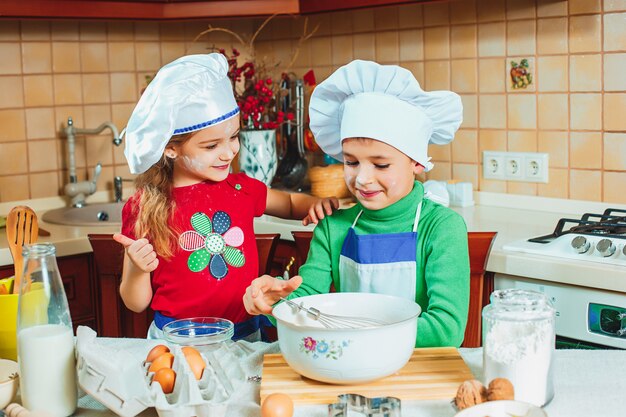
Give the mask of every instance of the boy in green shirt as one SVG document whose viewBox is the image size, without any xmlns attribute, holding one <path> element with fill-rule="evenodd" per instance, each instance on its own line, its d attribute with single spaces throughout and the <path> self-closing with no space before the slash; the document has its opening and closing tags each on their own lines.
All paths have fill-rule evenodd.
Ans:
<svg viewBox="0 0 626 417">
<path fill-rule="evenodd" d="M 375 292 L 408 298 L 421 305 L 422 313 L 418 320 L 416 347 L 433 346 L 459 346 L 463 340 L 469 304 L 469 261 L 466 225 L 457 213 L 428 199 L 420 182 L 414 180 L 415 176 L 433 167 L 427 154 L 429 143 L 444 144 L 451 141 L 462 120 L 462 106 L 459 96 L 449 91 L 424 92 L 409 71 L 397 66 L 382 66 L 374 62 L 354 61 L 335 72 L 315 89 L 310 102 L 311 128 L 320 147 L 328 154 L 343 162 L 346 184 L 359 203 L 320 220 L 314 232 L 307 261 L 300 269 L 299 275 L 286 282 L 266 275 L 253 281 L 242 299 L 249 314 L 271 314 L 272 306 L 282 297 L 290 298 L 328 292 L 332 285 L 340 292 Z"/>
</svg>

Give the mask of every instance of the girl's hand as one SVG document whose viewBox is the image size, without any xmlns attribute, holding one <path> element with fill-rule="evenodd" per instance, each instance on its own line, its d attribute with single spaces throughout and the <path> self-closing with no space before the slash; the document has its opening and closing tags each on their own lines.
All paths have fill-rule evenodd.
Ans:
<svg viewBox="0 0 626 417">
<path fill-rule="evenodd" d="M 295 276 L 288 280 L 283 280 L 272 277 L 268 275 L 254 279 L 249 287 L 247 288 L 243 298 L 244 305 L 248 313 L 252 315 L 269 314 L 272 312 L 272 306 L 279 301 L 281 297 L 285 297 L 301 285 L 303 279 L 299 276 Z"/>
<path fill-rule="evenodd" d="M 123 245 L 130 259 L 135 266 L 145 273 L 149 273 L 153 271 L 157 268 L 159 262 L 157 258 L 157 255 L 152 246 L 147 239 L 143 238 L 135 240 L 118 233 L 113 235 L 114 240 Z"/>
<path fill-rule="evenodd" d="M 324 198 L 319 200 L 310 207 L 308 213 L 307 217 L 302 220 L 302 224 L 306 226 L 307 225 L 312 223 L 317 224 L 319 220 L 323 219 L 326 215 L 330 215 L 339 208 L 339 200 L 335 197 L 331 197 L 329 198 Z"/>
</svg>

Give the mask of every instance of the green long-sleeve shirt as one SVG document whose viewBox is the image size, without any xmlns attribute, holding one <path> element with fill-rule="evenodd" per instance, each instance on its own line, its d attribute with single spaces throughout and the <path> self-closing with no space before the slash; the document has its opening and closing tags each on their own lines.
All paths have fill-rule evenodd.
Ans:
<svg viewBox="0 0 626 417">
<path fill-rule="evenodd" d="M 418 319 L 418 329 L 416 347 L 435 346 L 460 346 L 463 340 L 467 319 L 469 299 L 469 263 L 467 229 L 462 217 L 453 211 L 425 198 L 418 226 L 418 237 L 416 259 L 417 264 L 416 289 L 416 302 L 422 307 L 422 313 Z M 355 227 L 356 234 L 400 233 L 412 231 L 417 205 L 423 201 L 423 185 L 416 181 L 411 193 L 391 206 L 378 210 L 368 210 L 360 204 L 345 210 L 340 210 L 320 221 L 315 229 L 306 263 L 298 270 L 304 281 L 288 298 L 328 292 L 332 282 L 338 292 L 343 286 L 339 274 L 339 259 L 342 245 L 349 229 L 358 213 L 364 210 Z"/>
</svg>

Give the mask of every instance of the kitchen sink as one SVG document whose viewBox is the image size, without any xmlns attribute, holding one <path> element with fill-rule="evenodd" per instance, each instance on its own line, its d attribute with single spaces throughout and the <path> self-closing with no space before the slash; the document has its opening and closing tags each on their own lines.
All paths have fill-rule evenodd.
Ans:
<svg viewBox="0 0 626 417">
<path fill-rule="evenodd" d="M 121 224 L 121 215 L 124 202 L 113 202 L 109 203 L 100 203 L 88 204 L 81 208 L 69 207 L 65 207 L 48 211 L 43 214 L 42 220 L 49 223 L 78 226 L 96 226 L 117 225 Z"/>
</svg>

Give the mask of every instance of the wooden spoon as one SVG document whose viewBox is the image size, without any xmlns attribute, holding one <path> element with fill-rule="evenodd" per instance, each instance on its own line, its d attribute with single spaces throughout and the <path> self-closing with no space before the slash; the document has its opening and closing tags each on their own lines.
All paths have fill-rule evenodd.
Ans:
<svg viewBox="0 0 626 417">
<path fill-rule="evenodd" d="M 14 262 L 15 276 L 13 290 L 14 295 L 19 292 L 23 270 L 23 262 L 22 249 L 25 244 L 31 244 L 36 243 L 38 235 L 38 222 L 35 212 L 30 208 L 26 206 L 15 206 L 9 213 L 7 217 L 6 231 L 7 235 L 8 243 Z"/>
</svg>

